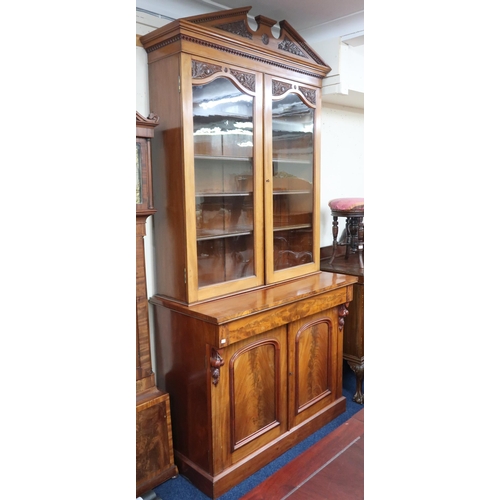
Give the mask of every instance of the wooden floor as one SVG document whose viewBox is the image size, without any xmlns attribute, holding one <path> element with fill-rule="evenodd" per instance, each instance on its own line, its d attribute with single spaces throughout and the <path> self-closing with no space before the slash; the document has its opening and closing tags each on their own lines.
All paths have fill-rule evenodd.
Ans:
<svg viewBox="0 0 500 500">
<path fill-rule="evenodd" d="M 285 499 L 296 500 L 362 500 L 364 496 L 364 409 L 362 409 L 346 422 L 332 432 L 282 468 L 244 496 L 239 500 L 281 500 Z"/>
</svg>

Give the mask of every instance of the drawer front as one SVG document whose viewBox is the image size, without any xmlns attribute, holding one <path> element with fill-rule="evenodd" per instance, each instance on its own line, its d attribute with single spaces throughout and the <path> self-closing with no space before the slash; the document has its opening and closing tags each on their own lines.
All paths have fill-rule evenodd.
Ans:
<svg viewBox="0 0 500 500">
<path fill-rule="evenodd" d="M 351 300 L 353 295 L 352 285 L 325 293 L 264 312 L 238 319 L 220 327 L 219 330 L 219 346 L 223 347 L 272 329 L 309 316 L 318 312 L 327 310 Z"/>
</svg>

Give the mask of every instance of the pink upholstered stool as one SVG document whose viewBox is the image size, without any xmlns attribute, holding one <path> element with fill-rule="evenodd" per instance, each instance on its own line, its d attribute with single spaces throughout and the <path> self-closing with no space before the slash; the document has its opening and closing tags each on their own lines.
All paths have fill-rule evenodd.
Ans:
<svg viewBox="0 0 500 500">
<path fill-rule="evenodd" d="M 333 249 L 330 264 L 334 261 L 337 246 L 346 245 L 345 259 L 348 259 L 350 254 L 357 253 L 359 257 L 360 267 L 364 268 L 364 225 L 363 221 L 364 213 L 364 198 L 339 198 L 330 200 L 328 204 L 330 208 L 333 219 L 332 225 L 333 243 Z M 341 243 L 337 242 L 338 230 L 338 217 L 346 217 L 346 238 L 345 243 Z"/>
</svg>

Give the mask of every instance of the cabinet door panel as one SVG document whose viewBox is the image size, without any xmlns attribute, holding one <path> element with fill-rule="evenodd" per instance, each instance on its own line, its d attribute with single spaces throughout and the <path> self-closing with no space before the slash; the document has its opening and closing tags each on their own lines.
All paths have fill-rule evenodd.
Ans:
<svg viewBox="0 0 500 500">
<path fill-rule="evenodd" d="M 278 399 L 280 382 L 280 345 L 275 339 L 268 339 L 248 346 L 239 351 L 232 357 L 229 368 L 232 433 L 232 447 L 233 451 L 267 430 L 279 424 L 279 403 Z"/>
<path fill-rule="evenodd" d="M 336 316 L 337 307 L 308 317 L 302 320 L 290 323 L 289 328 L 290 375 L 289 379 L 290 417 L 290 427 L 297 425 L 335 401 L 341 394 L 341 379 L 339 375 L 342 358 L 342 337 L 338 332 L 338 320 Z"/>
<path fill-rule="evenodd" d="M 229 427 L 223 446 L 225 447 L 225 457 L 222 461 L 226 466 L 235 463 L 285 432 L 287 427 L 286 392 L 286 371 L 287 367 L 286 348 L 286 327 L 282 326 L 268 332 L 229 346 L 223 355 L 225 363 L 220 372 L 220 389 L 227 394 L 228 404 L 222 407 L 227 416 Z"/>
</svg>

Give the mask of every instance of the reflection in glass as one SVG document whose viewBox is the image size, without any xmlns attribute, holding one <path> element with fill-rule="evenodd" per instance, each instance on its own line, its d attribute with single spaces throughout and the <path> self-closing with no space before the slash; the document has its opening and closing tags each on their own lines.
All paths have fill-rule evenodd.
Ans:
<svg viewBox="0 0 500 500">
<path fill-rule="evenodd" d="M 241 92 L 228 78 L 218 78 L 207 84 L 193 86 L 193 120 L 195 163 L 196 220 L 198 267 L 198 286 L 205 286 L 254 275 L 254 217 L 253 110 L 253 97 Z"/>
<path fill-rule="evenodd" d="M 314 110 L 308 107 L 298 95 L 291 93 L 281 100 L 274 100 L 272 108 L 273 167 L 273 212 L 274 234 L 274 270 L 280 270 L 311 262 L 313 258 L 312 220 L 313 208 L 313 148 Z"/>
</svg>

